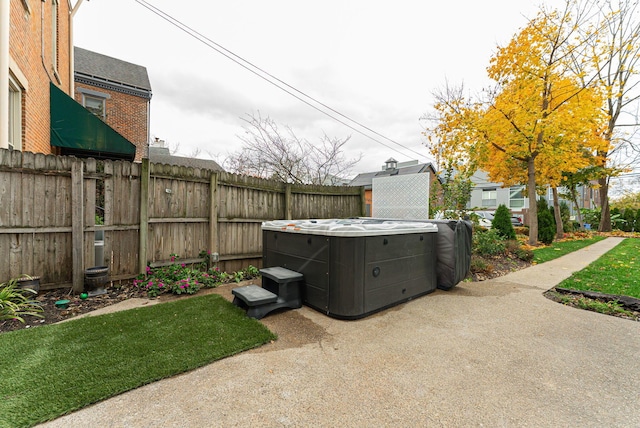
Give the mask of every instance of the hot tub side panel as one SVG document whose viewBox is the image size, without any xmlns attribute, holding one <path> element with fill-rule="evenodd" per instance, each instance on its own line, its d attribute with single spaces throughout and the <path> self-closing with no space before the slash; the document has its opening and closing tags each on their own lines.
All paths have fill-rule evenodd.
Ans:
<svg viewBox="0 0 640 428">
<path fill-rule="evenodd" d="M 436 233 L 425 233 L 422 234 L 397 235 L 367 238 L 366 243 L 365 269 L 364 276 L 364 313 L 370 313 L 408 300 L 431 292 L 436 289 L 435 250 Z"/>
<path fill-rule="evenodd" d="M 340 318 L 358 318 L 364 315 L 365 311 L 364 282 L 365 269 L 364 265 L 366 237 L 331 237 L 329 270 L 328 303 L 327 314 Z"/>
<path fill-rule="evenodd" d="M 280 266 L 304 274 L 304 286 L 302 292 L 303 303 L 326 313 L 328 309 L 329 253 L 330 239 L 325 236 L 289 233 L 263 230 L 263 267 L 275 267 Z"/>
</svg>

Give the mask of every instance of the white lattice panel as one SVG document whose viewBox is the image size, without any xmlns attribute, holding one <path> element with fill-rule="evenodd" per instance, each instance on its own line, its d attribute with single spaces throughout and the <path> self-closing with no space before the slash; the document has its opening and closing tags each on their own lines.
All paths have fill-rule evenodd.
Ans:
<svg viewBox="0 0 640 428">
<path fill-rule="evenodd" d="M 422 174 L 416 174 L 397 176 L 387 176 L 372 179 L 372 217 L 391 219 L 410 219 L 425 220 L 429 218 L 429 174 L 424 173 Z"/>
</svg>

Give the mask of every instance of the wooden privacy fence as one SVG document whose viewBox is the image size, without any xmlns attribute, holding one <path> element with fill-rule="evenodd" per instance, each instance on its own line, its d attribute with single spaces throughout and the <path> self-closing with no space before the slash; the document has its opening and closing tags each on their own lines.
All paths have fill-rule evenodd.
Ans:
<svg viewBox="0 0 640 428">
<path fill-rule="evenodd" d="M 143 272 L 148 264 L 155 266 L 169 263 L 174 253 L 187 262 L 201 262 L 203 252 L 218 255 L 220 270 L 235 271 L 252 264 L 260 267 L 262 255 L 261 223 L 267 219 L 340 218 L 364 215 L 364 190 L 360 187 L 341 187 L 297 185 L 209 170 L 143 162 L 105 161 L 0 150 L 0 282 L 25 274 L 41 277 L 41 289 L 72 287 L 75 292 L 82 290 L 85 270 L 95 266 L 108 266 L 110 280 L 128 280 Z"/>
</svg>

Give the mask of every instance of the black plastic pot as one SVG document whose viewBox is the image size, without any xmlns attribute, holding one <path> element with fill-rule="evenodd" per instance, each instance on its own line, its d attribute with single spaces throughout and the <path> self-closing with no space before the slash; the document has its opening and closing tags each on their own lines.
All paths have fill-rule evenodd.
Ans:
<svg viewBox="0 0 640 428">
<path fill-rule="evenodd" d="M 25 277 L 17 279 L 17 284 L 19 288 L 25 289 L 30 289 L 38 293 L 40 288 L 40 277 L 38 276 L 33 276 L 31 277 Z"/>
<path fill-rule="evenodd" d="M 85 270 L 84 281 L 85 288 L 88 292 L 104 286 L 108 282 L 109 268 L 106 266 L 96 266 Z"/>
</svg>

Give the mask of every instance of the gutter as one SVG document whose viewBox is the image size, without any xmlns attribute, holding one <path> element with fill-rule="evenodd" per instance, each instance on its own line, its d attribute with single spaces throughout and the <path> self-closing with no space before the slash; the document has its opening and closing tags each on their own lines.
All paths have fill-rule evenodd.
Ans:
<svg viewBox="0 0 640 428">
<path fill-rule="evenodd" d="M 9 39 L 10 17 L 10 1 L 6 0 L 0 0 L 0 125 L 0 149 L 9 149 L 9 130 L 7 125 L 9 122 Z"/>
<path fill-rule="evenodd" d="M 73 35 L 73 19 L 79 8 L 83 2 L 83 0 L 78 0 L 71 10 L 70 12 L 69 27 L 69 88 L 69 95 L 75 99 L 75 84 L 74 79 L 75 71 L 74 73 L 75 61 Z"/>
</svg>

